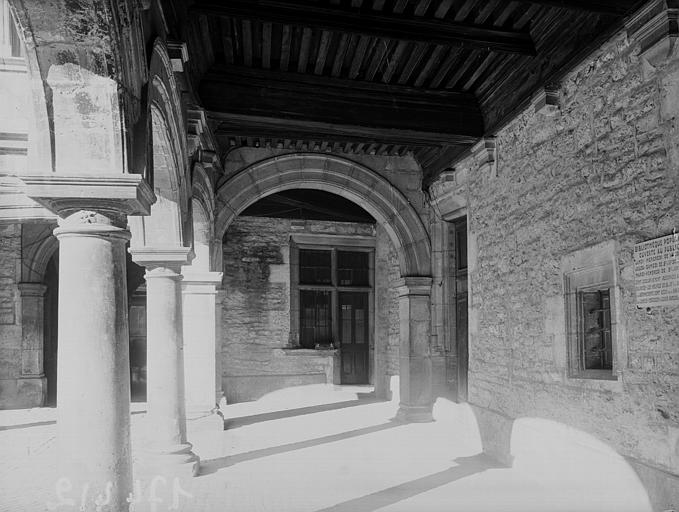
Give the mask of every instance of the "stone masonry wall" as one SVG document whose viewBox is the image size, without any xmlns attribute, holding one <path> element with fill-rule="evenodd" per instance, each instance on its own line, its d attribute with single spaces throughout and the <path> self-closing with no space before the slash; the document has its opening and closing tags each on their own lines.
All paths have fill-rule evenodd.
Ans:
<svg viewBox="0 0 679 512">
<path fill-rule="evenodd" d="M 560 108 L 528 109 L 497 134 L 497 171 L 468 159 L 457 167 L 469 173 L 468 196 L 471 301 L 470 324 L 469 402 L 514 418 L 537 417 L 552 419 L 591 433 L 625 455 L 679 476 L 679 307 L 658 307 L 648 310 L 636 308 L 632 258 L 634 244 L 671 233 L 679 224 L 677 197 L 679 178 L 679 59 L 674 58 L 655 71 L 638 57 L 638 49 L 621 34 L 608 42 L 561 82 Z M 608 240 L 616 243 L 623 325 L 618 326 L 621 340 L 617 349 L 626 352 L 617 359 L 624 362 L 617 382 L 568 378 L 564 304 L 564 277 L 559 266 L 564 256 Z"/>
<path fill-rule="evenodd" d="M 19 278 L 19 263 L 21 255 L 21 224 L 1 224 L 0 229 L 0 408 L 21 406 L 21 397 L 17 387 L 17 380 L 21 375 L 21 357 L 22 339 L 21 316 L 20 306 L 21 302 L 18 290 L 16 285 Z"/>
<path fill-rule="evenodd" d="M 222 316 L 222 353 L 223 385 L 229 402 L 255 399 L 271 391 L 289 386 L 333 381 L 333 353 L 327 351 L 289 350 L 290 330 L 290 233 L 350 235 L 375 235 L 375 227 L 369 224 L 342 223 L 250 217 L 239 217 L 228 229 L 223 247 L 224 263 L 224 294 Z M 375 251 L 386 256 L 376 261 L 376 278 L 399 273 L 395 250 L 387 240 L 389 247 Z M 390 311 L 398 309 L 389 287 L 376 285 L 376 293 L 385 293 L 390 304 Z M 398 352 L 389 354 L 388 370 L 398 372 Z M 387 325 L 388 337 L 392 338 L 391 327 Z M 395 344 L 399 343 L 397 331 Z M 398 328 L 398 320 L 393 324 Z M 376 315 L 376 332 L 378 319 Z"/>
<path fill-rule="evenodd" d="M 13 175 L 25 173 L 27 161 L 27 142 L 28 124 L 30 116 L 29 109 L 31 105 L 30 88 L 25 61 L 17 58 L 11 59 L 0 59 L 0 97 L 4 99 L 0 103 L 0 172 L 4 175 Z"/>
</svg>

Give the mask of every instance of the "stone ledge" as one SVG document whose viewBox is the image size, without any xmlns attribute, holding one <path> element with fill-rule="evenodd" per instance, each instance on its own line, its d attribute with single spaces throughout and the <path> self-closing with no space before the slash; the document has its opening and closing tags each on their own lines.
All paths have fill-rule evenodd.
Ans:
<svg viewBox="0 0 679 512">
<path fill-rule="evenodd" d="M 317 357 L 332 357 L 340 353 L 340 349 L 309 349 L 301 348 L 287 347 L 280 349 L 284 355 L 289 356 Z"/>
<path fill-rule="evenodd" d="M 407 276 L 409 277 L 404 277 L 394 282 L 394 286 L 397 288 L 399 297 L 400 296 L 414 295 L 429 296 L 431 292 L 432 278 L 424 276 Z"/>
<path fill-rule="evenodd" d="M 183 282 L 187 285 L 220 285 L 222 282 L 223 272 L 213 272 L 205 271 L 206 272 L 187 270 L 182 272 L 183 278 Z"/>
<path fill-rule="evenodd" d="M 130 247 L 128 251 L 131 255 L 134 262 L 142 266 L 165 266 L 166 264 L 177 265 L 187 265 L 194 257 L 193 251 L 190 247 L 176 246 L 168 246 L 166 247 Z"/>
<path fill-rule="evenodd" d="M 21 180 L 24 184 L 23 190 L 25 194 L 46 208 L 62 217 L 66 217 L 80 210 L 109 211 L 126 215 L 149 215 L 151 206 L 156 200 L 155 194 L 142 176 L 137 174 L 93 175 L 75 175 L 46 174 L 40 175 L 21 176 Z"/>
</svg>

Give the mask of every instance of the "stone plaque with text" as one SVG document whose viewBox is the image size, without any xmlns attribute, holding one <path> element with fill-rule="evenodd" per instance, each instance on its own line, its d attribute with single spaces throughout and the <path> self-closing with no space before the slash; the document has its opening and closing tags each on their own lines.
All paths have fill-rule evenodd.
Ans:
<svg viewBox="0 0 679 512">
<path fill-rule="evenodd" d="M 679 304 L 679 234 L 675 235 L 670 235 L 636 244 L 634 250 L 634 269 L 636 296 L 636 306 L 641 307 L 652 307 Z"/>
</svg>

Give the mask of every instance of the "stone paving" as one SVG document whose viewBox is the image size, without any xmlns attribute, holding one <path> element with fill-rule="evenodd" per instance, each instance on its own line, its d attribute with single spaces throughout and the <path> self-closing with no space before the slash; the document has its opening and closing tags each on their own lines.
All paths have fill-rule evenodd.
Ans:
<svg viewBox="0 0 679 512">
<path fill-rule="evenodd" d="M 134 511 L 160 511 L 164 510 L 254 512 L 367 512 L 377 510 L 386 512 L 493 511 L 618 511 L 640 512 L 649 509 L 645 498 L 623 473 L 601 466 L 589 475 L 583 466 L 565 475 L 563 461 L 551 465 L 519 460 L 509 469 L 482 455 L 473 417 L 468 408 L 439 399 L 435 408 L 436 422 L 424 424 L 405 424 L 393 421 L 397 403 L 373 401 L 365 388 L 308 386 L 275 392 L 255 402 L 226 406 L 227 430 L 220 432 L 189 424 L 189 436 L 202 461 L 200 476 L 175 481 L 135 475 L 139 479 L 138 502 L 129 508 Z M 78 510 L 59 505 L 56 492 L 57 472 L 54 409 L 36 409 L 24 411 L 0 411 L 0 511 Z M 144 404 L 136 404 L 132 417 L 133 449 L 139 447 L 143 437 Z M 61 494 L 77 501 L 77 491 Z M 530 471 L 533 464 L 540 471 Z"/>
</svg>

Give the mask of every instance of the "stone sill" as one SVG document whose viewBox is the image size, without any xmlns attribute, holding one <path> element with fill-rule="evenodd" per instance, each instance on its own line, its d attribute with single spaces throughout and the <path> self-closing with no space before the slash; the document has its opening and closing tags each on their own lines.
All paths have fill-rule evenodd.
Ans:
<svg viewBox="0 0 679 512">
<path fill-rule="evenodd" d="M 608 378 L 595 378 L 582 375 L 576 376 L 568 376 L 565 382 L 568 386 L 587 390 L 598 391 L 623 392 L 623 383 L 621 378 L 617 374 Z"/>
<path fill-rule="evenodd" d="M 281 349 L 285 355 L 292 356 L 320 357 L 332 357 L 339 353 L 339 349 L 311 349 L 292 347 L 287 347 Z"/>
</svg>

